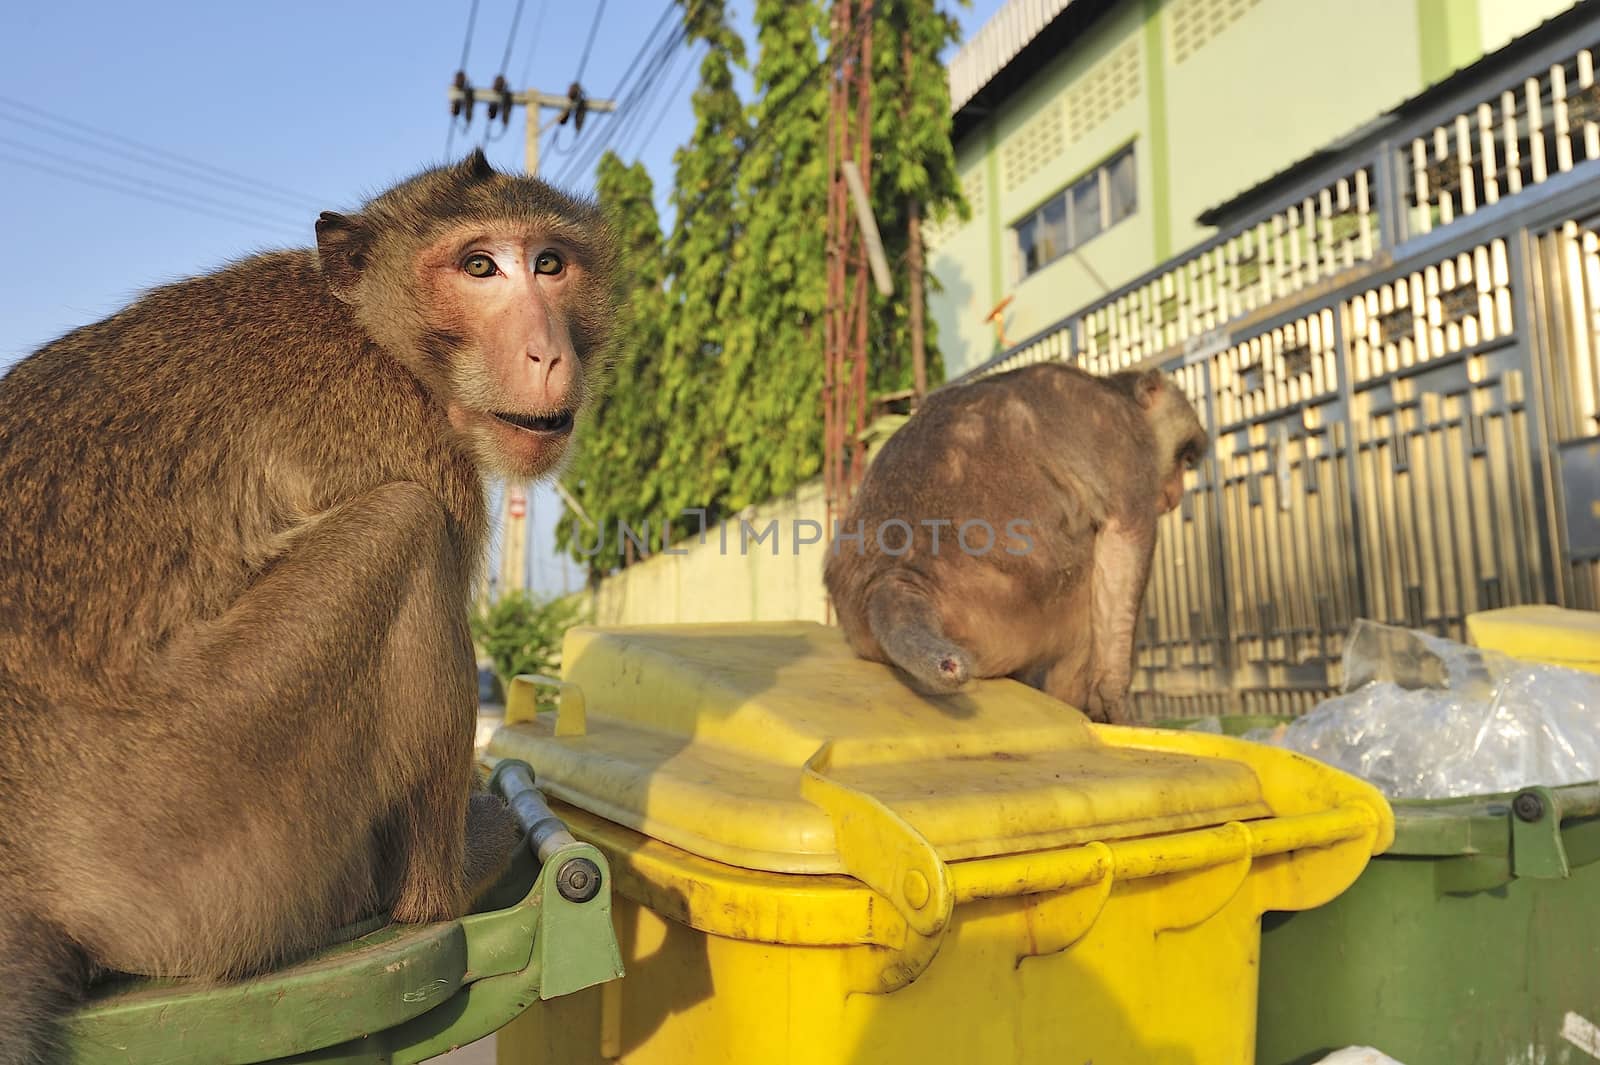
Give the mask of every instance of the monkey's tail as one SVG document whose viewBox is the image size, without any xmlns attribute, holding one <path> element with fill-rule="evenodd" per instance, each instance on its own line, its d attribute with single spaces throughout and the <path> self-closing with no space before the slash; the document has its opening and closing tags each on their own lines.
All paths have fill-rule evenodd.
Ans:
<svg viewBox="0 0 1600 1065">
<path fill-rule="evenodd" d="M 78 1004 L 87 972 L 83 957 L 73 946 L 47 926 L 14 911 L 9 913 L 0 910 L 0 965 L 4 966 L 7 986 L 0 1009 L 0 1065 L 38 1065 L 57 1061 L 63 1050 L 59 1022 Z"/>
<path fill-rule="evenodd" d="M 867 604 L 867 623 L 874 637 L 889 659 L 912 679 L 914 687 L 925 694 L 950 694 L 963 688 L 971 677 L 971 655 L 944 635 L 936 609 L 925 592 L 905 582 L 889 580 L 878 583 L 869 594 Z"/>
</svg>

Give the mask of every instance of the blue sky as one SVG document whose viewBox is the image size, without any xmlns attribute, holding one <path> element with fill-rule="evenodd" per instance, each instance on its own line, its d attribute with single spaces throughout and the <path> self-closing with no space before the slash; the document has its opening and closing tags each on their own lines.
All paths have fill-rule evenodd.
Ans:
<svg viewBox="0 0 1600 1065">
<path fill-rule="evenodd" d="M 421 167 L 482 142 L 487 128 L 481 111 L 451 140 L 446 88 L 461 59 L 471 0 L 364 2 L 187 3 L 159 0 L 131 4 L 61 0 L 51 4 L 11 4 L 0 39 L 0 209 L 0 369 L 74 327 L 106 316 L 150 287 L 211 269 L 256 250 L 310 243 L 318 210 L 356 207 L 364 197 Z M 510 36 L 517 0 L 479 0 L 466 71 L 475 84 L 488 85 L 503 67 L 511 84 L 562 93 L 576 74 L 598 5 L 592 0 L 525 0 L 514 39 Z M 575 144 L 569 131 L 545 142 L 542 177 L 565 179 L 578 151 L 616 122 L 625 159 L 641 158 L 653 175 L 664 215 L 674 152 L 693 130 L 689 100 L 698 54 L 678 48 L 637 116 L 592 115 Z M 606 0 L 582 81 L 592 96 L 610 96 L 666 8 L 666 0 Z M 548 552 L 555 500 L 546 488 L 532 499 L 534 582 L 540 592 L 563 590 L 563 570 Z M 497 166 L 520 169 L 524 159 L 521 109 L 484 147 Z M 998 8 L 1002 0 L 975 0 L 957 11 L 968 37 Z M 729 10 L 753 52 L 752 0 L 732 0 Z M 572 187 L 589 189 L 593 169 L 573 174 Z"/>
</svg>

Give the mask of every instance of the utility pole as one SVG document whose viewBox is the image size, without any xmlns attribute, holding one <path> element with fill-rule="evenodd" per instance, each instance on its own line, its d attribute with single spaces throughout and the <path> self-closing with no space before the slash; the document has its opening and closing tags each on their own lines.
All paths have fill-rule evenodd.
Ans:
<svg viewBox="0 0 1600 1065">
<path fill-rule="evenodd" d="M 550 123 L 560 125 L 573 121 L 575 132 L 581 132 L 587 112 L 615 112 L 615 100 L 591 98 L 585 95 L 580 85 L 574 82 L 563 96 L 530 89 L 520 92 L 509 91 L 503 76 L 497 76 L 491 88 L 475 88 L 468 83 L 463 72 L 458 72 L 448 92 L 452 116 L 464 114 L 470 127 L 474 104 L 486 104 L 488 121 L 499 120 L 507 126 L 512 108 L 519 105 L 525 110 L 525 169 L 530 176 L 538 177 L 540 159 L 539 140 L 549 124 L 541 126 L 538 118 L 540 111 L 551 110 L 558 112 Z"/>
<path fill-rule="evenodd" d="M 550 124 L 564 125 L 572 121 L 575 133 L 581 133 L 588 112 L 614 112 L 617 104 L 613 100 L 588 98 L 578 82 L 571 83 L 566 94 L 558 95 L 530 89 L 520 92 L 509 91 L 503 75 L 497 76 L 491 88 L 475 88 L 467 80 L 464 71 L 458 71 L 448 91 L 452 120 L 464 113 L 469 128 L 475 104 L 485 104 L 487 121 L 508 125 L 512 108 L 521 106 L 525 114 L 525 168 L 529 176 L 538 177 L 540 163 L 539 140 Z M 502 497 L 502 527 L 504 531 L 501 544 L 499 593 L 503 595 L 512 590 L 527 591 L 528 497 L 521 484 L 507 484 Z M 541 125 L 539 115 L 546 110 L 557 112 L 546 125 Z"/>
</svg>

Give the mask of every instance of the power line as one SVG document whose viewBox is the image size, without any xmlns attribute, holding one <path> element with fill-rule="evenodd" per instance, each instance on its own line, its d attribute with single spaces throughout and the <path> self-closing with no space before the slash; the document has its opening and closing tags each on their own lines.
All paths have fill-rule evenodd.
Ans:
<svg viewBox="0 0 1600 1065">
<path fill-rule="evenodd" d="M 615 98 L 619 97 L 622 88 L 650 46 L 651 42 L 658 36 L 678 4 L 679 0 L 668 0 L 667 4 L 641 46 L 621 76 L 611 96 Z M 702 0 L 694 0 L 695 4 Z"/>
<path fill-rule="evenodd" d="M 17 99 L 0 95 L 0 104 L 36 115 L 51 122 L 118 143 L 140 152 L 179 163 L 190 169 L 201 170 L 227 180 L 256 187 L 264 191 L 293 198 L 308 204 L 318 204 L 323 200 L 300 191 L 260 180 L 249 175 L 225 169 L 206 162 L 158 147 L 54 113 Z"/>
<path fill-rule="evenodd" d="M 30 168 L 59 177 L 186 211 L 246 226 L 261 227 L 264 221 L 259 217 L 242 217 L 211 210 L 195 204 L 186 198 L 174 199 L 133 188 L 129 188 L 110 181 L 101 180 L 77 170 L 53 166 L 0 153 L 0 161 Z M 276 225 L 269 224 L 266 228 L 277 229 Z M 287 230 L 280 235 L 287 236 Z"/>
<path fill-rule="evenodd" d="M 621 131 L 611 147 L 620 158 L 630 154 L 627 146 L 637 140 L 642 131 L 646 143 L 658 131 L 660 122 L 669 108 L 678 100 L 682 88 L 688 77 L 697 68 L 696 51 L 692 46 L 680 52 L 675 51 L 661 67 L 654 80 L 661 83 L 672 71 L 672 67 L 680 56 L 688 58 L 672 91 L 667 93 L 658 93 L 654 91 L 641 92 L 639 104 L 631 116 L 633 120 L 625 130 Z M 651 105 L 658 97 L 661 103 L 654 122 L 650 121 Z M 596 160 L 590 162 L 591 168 Z"/>
<path fill-rule="evenodd" d="M 470 47 L 474 31 L 476 14 L 478 7 L 478 0 L 471 0 L 463 47 L 459 63 L 457 76 L 458 80 L 463 79 L 465 70 L 470 54 Z M 452 114 L 447 133 L 447 138 L 444 153 L 446 159 L 450 159 L 456 128 L 456 116 Z"/>
<path fill-rule="evenodd" d="M 690 51 L 690 62 L 686 65 L 672 91 L 665 96 L 662 108 L 655 121 L 647 126 L 644 139 L 632 153 L 635 158 L 641 157 L 660 129 L 667 109 L 678 98 L 690 74 L 696 70 L 698 62 L 695 52 Z M 704 52 L 697 58 L 703 58 Z M 617 154 L 622 155 L 620 148 Z"/>
<path fill-rule="evenodd" d="M 682 18 L 669 34 L 668 40 L 658 47 L 629 96 L 631 101 L 642 101 L 645 93 L 658 82 L 663 71 L 675 51 L 689 35 L 689 25 L 705 0 L 686 0 Z M 613 96 L 619 96 L 622 84 L 666 24 L 672 12 L 682 0 L 669 0 L 648 37 L 635 56 Z M 635 120 L 618 123 L 612 143 L 637 127 L 639 123 Z M 585 169 L 592 166 L 607 145 L 596 145 L 599 150 L 591 152 L 584 165 Z M 639 114 L 635 108 L 625 118 Z"/>
<path fill-rule="evenodd" d="M 516 38 L 516 30 L 521 17 L 524 5 L 524 0 L 517 0 L 511 25 L 507 38 L 506 46 L 499 69 L 499 73 L 504 76 L 508 65 Z"/>
<path fill-rule="evenodd" d="M 589 143 L 587 151 L 570 159 L 557 180 L 563 183 L 570 182 L 574 176 L 581 175 L 589 164 L 620 131 L 617 127 L 627 125 L 633 113 L 628 104 L 639 95 L 637 87 L 629 92 L 629 102 L 619 103 L 618 110 L 624 112 L 618 122 L 608 124 L 605 131 Z M 682 0 L 668 0 L 650 31 L 619 78 L 611 95 L 614 100 L 620 98 L 624 87 L 644 56 L 648 53 L 667 24 L 674 10 Z M 647 79 L 650 68 L 661 61 L 666 49 L 659 48 L 640 78 L 641 84 Z M 551 128 L 547 139 L 549 146 L 555 147 L 558 130 Z M 672 48 L 682 37 L 682 27 L 675 31 L 677 39 L 665 47 Z M 692 9 L 705 0 L 688 0 L 687 8 Z M 568 155 L 574 148 L 559 149 L 559 154 Z"/>
<path fill-rule="evenodd" d="M 0 144 L 23 150 L 86 172 L 97 172 L 142 188 L 155 190 L 161 193 L 209 204 L 227 211 L 236 211 L 247 217 L 255 213 L 251 206 L 232 201 L 223 200 L 190 190 L 115 171 L 80 159 L 8 137 L 0 136 Z M 289 228 L 295 227 L 300 224 L 278 216 L 257 216 L 257 220 Z"/>
<path fill-rule="evenodd" d="M 589 37 L 579 64 L 577 73 L 573 81 L 580 83 L 588 62 L 605 6 L 605 0 L 598 0 L 594 19 L 591 26 Z"/>
<path fill-rule="evenodd" d="M 142 157 L 139 153 L 29 119 L 18 115 L 0 113 L 0 121 L 9 122 L 63 140 L 125 159 L 136 164 L 173 173 L 197 182 L 274 202 L 279 205 L 304 210 L 317 210 L 318 201 L 307 198 L 293 197 L 270 192 L 256 192 L 244 182 L 231 179 L 212 178 L 194 173 L 191 165 L 182 165 Z"/>
<path fill-rule="evenodd" d="M 572 182 L 591 169 L 605 150 L 638 127 L 648 97 L 686 34 L 682 27 L 666 42 L 644 70 L 625 100 L 618 106 L 625 112 L 621 120 L 606 131 L 606 135 L 595 139 L 582 154 L 572 160 L 562 176 L 565 181 Z"/>
<path fill-rule="evenodd" d="M 470 52 L 470 46 L 474 30 L 476 13 L 478 8 L 478 0 L 471 0 L 471 3 L 461 58 L 457 69 L 465 70 Z"/>
<path fill-rule="evenodd" d="M 540 5 L 536 13 L 530 35 L 531 40 L 529 50 L 518 84 L 524 85 L 528 84 L 533 62 L 538 52 L 539 34 L 545 14 L 548 8 L 548 0 L 541 0 Z"/>
<path fill-rule="evenodd" d="M 585 153 L 574 160 L 563 172 L 563 180 L 570 181 L 590 169 L 609 144 L 613 144 L 638 125 L 639 110 L 632 105 L 641 101 L 659 79 L 663 68 L 688 34 L 687 25 L 681 22 L 669 32 L 668 39 L 659 45 L 619 108 L 624 112 L 622 119 L 608 127 L 605 133 L 589 146 Z M 677 4 L 677 0 L 672 0 L 667 6 L 624 74 L 612 96 L 620 97 L 623 86 L 664 26 Z M 703 0 L 692 0 L 691 9 Z"/>
<path fill-rule="evenodd" d="M 604 150 L 610 150 L 621 156 L 624 152 L 624 145 L 635 138 L 640 130 L 647 128 L 647 119 L 654 101 L 667 95 L 656 91 L 682 55 L 689 54 L 687 49 L 680 51 L 678 47 L 686 34 L 681 33 L 669 43 L 670 51 L 664 50 L 662 56 L 652 64 L 630 95 L 629 102 L 631 109 L 616 125 L 615 134 L 607 144 L 593 146 L 601 151 L 591 150 L 589 158 L 583 160 L 583 169 L 590 170 Z"/>
</svg>

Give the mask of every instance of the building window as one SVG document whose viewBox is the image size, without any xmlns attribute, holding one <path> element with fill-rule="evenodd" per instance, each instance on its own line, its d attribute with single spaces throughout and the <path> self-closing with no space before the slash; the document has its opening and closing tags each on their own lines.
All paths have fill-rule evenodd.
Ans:
<svg viewBox="0 0 1600 1065">
<path fill-rule="evenodd" d="M 1137 176 L 1133 146 L 1130 145 L 1070 186 L 1055 195 L 1013 226 L 1018 254 L 1021 279 L 1029 276 L 1133 214 L 1137 207 Z"/>
</svg>

